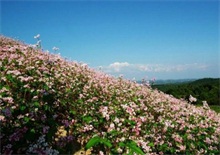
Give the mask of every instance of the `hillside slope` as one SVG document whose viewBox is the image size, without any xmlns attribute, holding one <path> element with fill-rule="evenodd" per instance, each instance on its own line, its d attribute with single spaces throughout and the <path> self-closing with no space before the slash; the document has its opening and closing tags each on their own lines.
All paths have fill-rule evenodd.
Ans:
<svg viewBox="0 0 220 155">
<path fill-rule="evenodd" d="M 1 137 L 1 154 L 72 154 L 82 148 L 89 149 L 94 154 L 110 154 L 134 153 L 141 154 L 207 154 L 211 153 L 218 154 L 220 141 L 220 115 L 211 110 L 207 105 L 198 108 L 191 104 L 183 100 L 179 100 L 171 96 L 158 91 L 154 90 L 149 87 L 119 78 L 114 78 L 103 73 L 92 70 L 88 66 L 74 62 L 70 62 L 62 58 L 58 55 L 54 55 L 31 47 L 20 42 L 1 36 L 0 41 L 0 96 L 1 100 L 0 105 Z"/>
</svg>

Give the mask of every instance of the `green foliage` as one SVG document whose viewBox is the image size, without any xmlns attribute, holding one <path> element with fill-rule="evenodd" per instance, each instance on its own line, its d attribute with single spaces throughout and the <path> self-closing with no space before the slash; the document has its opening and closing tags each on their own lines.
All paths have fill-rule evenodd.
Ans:
<svg viewBox="0 0 220 155">
<path fill-rule="evenodd" d="M 104 138 L 100 138 L 99 136 L 95 136 L 91 138 L 88 142 L 85 147 L 86 149 L 87 150 L 93 147 L 101 146 L 102 145 L 108 148 L 112 148 L 113 146 L 111 142 L 108 139 Z M 144 152 L 139 148 L 135 142 L 131 140 L 126 140 L 128 141 L 120 142 L 119 143 L 119 147 L 123 148 L 127 148 L 129 151 L 129 155 L 131 155 L 135 153 L 139 154 L 140 155 L 144 155 Z M 111 149 L 114 150 L 115 152 L 115 149 Z"/>
<path fill-rule="evenodd" d="M 125 143 L 125 147 L 128 147 L 130 149 L 130 153 L 128 154 L 132 154 L 131 155 L 135 153 L 142 155 L 144 155 L 144 153 L 137 145 L 134 141 L 130 140 L 129 141 Z"/>
<path fill-rule="evenodd" d="M 88 142 L 85 147 L 86 149 L 87 150 L 97 145 L 104 145 L 106 147 L 111 148 L 112 146 L 111 142 L 107 139 L 105 138 L 100 138 L 99 136 L 95 136 L 91 138 Z"/>
<path fill-rule="evenodd" d="M 220 93 L 219 88 L 220 84 L 220 80 L 219 78 L 213 79 L 215 78 L 206 78 L 202 79 L 187 83 L 179 83 L 169 84 L 157 85 L 153 85 L 152 88 L 160 90 L 164 92 L 165 93 L 173 95 L 175 97 L 179 98 L 183 98 L 187 100 L 189 99 L 189 95 L 191 95 L 197 98 L 197 100 L 196 104 L 201 104 L 203 100 L 204 101 L 207 101 L 209 105 L 219 105 L 220 103 Z"/>
</svg>

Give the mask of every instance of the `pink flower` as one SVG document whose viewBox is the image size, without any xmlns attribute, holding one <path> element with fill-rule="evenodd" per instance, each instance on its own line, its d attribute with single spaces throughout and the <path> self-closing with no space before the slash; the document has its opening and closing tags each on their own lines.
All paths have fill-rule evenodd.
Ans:
<svg viewBox="0 0 220 155">
<path fill-rule="evenodd" d="M 0 116 L 0 121 L 4 121 L 5 120 L 5 116 L 1 115 Z"/>
<path fill-rule="evenodd" d="M 181 151 L 185 151 L 186 147 L 186 146 L 181 145 L 179 146 L 180 150 Z"/>
<path fill-rule="evenodd" d="M 205 141 L 207 144 L 211 144 L 212 142 L 210 138 L 206 137 Z"/>
<path fill-rule="evenodd" d="M 94 127 L 91 125 L 86 125 L 85 127 L 84 125 L 83 132 L 84 132 L 92 130 Z"/>
<path fill-rule="evenodd" d="M 178 137 L 176 137 L 173 139 L 177 142 L 182 143 L 182 138 Z"/>
<path fill-rule="evenodd" d="M 142 130 L 138 127 L 136 127 L 131 130 L 136 133 L 136 137 L 137 136 L 140 134 L 140 130 Z"/>
<path fill-rule="evenodd" d="M 13 98 L 11 97 L 4 97 L 1 99 L 5 102 L 9 103 L 10 104 L 14 103 Z"/>
<path fill-rule="evenodd" d="M 108 127 L 108 132 L 109 132 L 115 129 L 115 127 L 114 123 L 111 123 L 109 129 Z"/>
</svg>

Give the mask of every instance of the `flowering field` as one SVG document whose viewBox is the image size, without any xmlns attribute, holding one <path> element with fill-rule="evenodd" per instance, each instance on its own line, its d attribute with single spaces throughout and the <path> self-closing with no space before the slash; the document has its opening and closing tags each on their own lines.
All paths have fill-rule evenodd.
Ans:
<svg viewBox="0 0 220 155">
<path fill-rule="evenodd" d="M 151 87 L 121 78 L 115 78 L 100 72 L 90 69 L 87 65 L 65 60 L 58 55 L 52 54 L 3 36 L 0 36 L 0 117 L 1 133 L 0 137 L 1 145 L 1 154 L 39 154 L 44 155 L 49 154 L 53 155 L 60 154 L 73 154 L 81 149 L 87 150 L 87 154 L 220 154 L 220 115 L 210 109 L 207 103 L 202 107 L 196 107 L 186 101 L 177 99 L 161 92 L 151 89 Z"/>
</svg>

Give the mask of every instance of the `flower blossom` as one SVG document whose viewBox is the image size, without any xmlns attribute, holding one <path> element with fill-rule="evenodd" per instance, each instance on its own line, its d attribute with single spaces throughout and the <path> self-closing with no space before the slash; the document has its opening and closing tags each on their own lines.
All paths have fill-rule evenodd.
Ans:
<svg viewBox="0 0 220 155">
<path fill-rule="evenodd" d="M 196 102 L 198 100 L 196 98 L 191 95 L 189 96 L 189 100 L 192 104 L 192 102 Z"/>
<path fill-rule="evenodd" d="M 59 48 L 55 47 L 51 48 L 55 51 L 59 50 Z"/>
<path fill-rule="evenodd" d="M 39 39 L 40 38 L 40 34 L 36 34 L 38 35 L 34 36 L 35 39 Z"/>
</svg>

